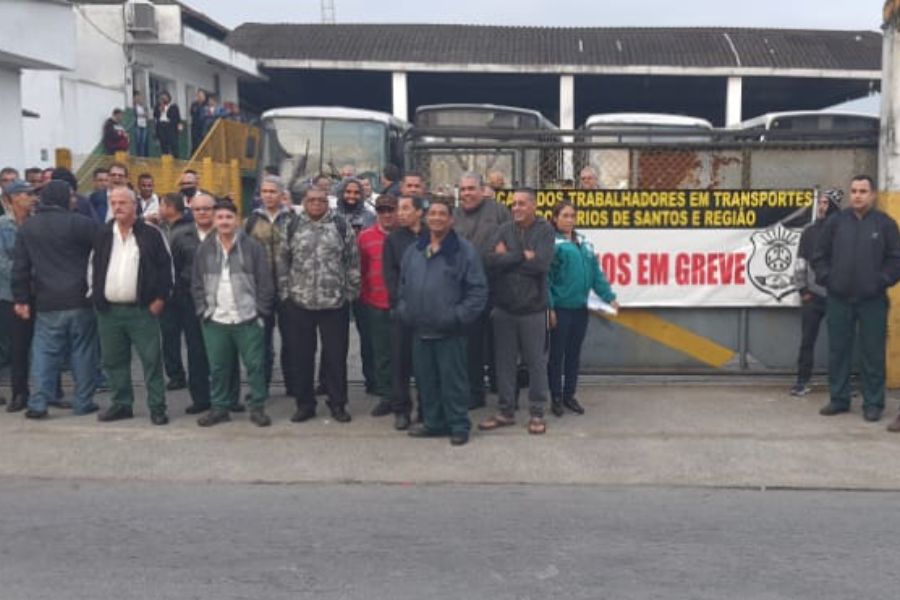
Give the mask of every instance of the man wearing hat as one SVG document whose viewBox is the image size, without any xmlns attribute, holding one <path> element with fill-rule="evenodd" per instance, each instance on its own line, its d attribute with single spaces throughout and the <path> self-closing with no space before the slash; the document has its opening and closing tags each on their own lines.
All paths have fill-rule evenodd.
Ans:
<svg viewBox="0 0 900 600">
<path fill-rule="evenodd" d="M 850 408 L 850 376 L 854 342 L 858 336 L 863 392 L 863 418 L 869 422 L 878 422 L 882 416 L 885 400 L 885 362 L 888 300 L 886 290 L 900 280 L 900 234 L 895 220 L 875 207 L 877 194 L 873 179 L 865 174 L 851 180 L 849 207 L 826 220 L 814 253 L 812 263 L 817 282 L 827 289 L 827 316 L 829 340 L 829 372 L 830 402 L 820 410 L 820 415 L 831 416 L 848 412 Z"/>
<path fill-rule="evenodd" d="M 69 209 L 72 190 L 66 182 L 52 179 L 41 191 L 40 202 L 34 215 L 19 226 L 11 278 L 11 287 L 15 313 L 19 319 L 28 320 L 36 312 L 32 348 L 31 378 L 36 388 L 28 399 L 27 419 L 39 419 L 47 416 L 47 406 L 56 396 L 57 384 L 67 349 L 75 383 L 74 414 L 88 414 L 98 410 L 93 397 L 99 363 L 96 319 L 87 296 L 87 266 L 97 228 L 96 222 Z"/>
<path fill-rule="evenodd" d="M 27 182 L 16 179 L 3 189 L 10 211 L 0 217 L 0 364 L 10 363 L 12 398 L 7 407 L 7 412 L 16 412 L 25 408 L 29 394 L 28 379 L 28 366 L 33 326 L 33 319 L 19 319 L 15 314 L 10 281 L 17 233 L 19 228 L 31 214 L 35 200 L 34 189 Z M 6 399 L 0 398 L 0 405 Z"/>
<path fill-rule="evenodd" d="M 827 218 L 839 210 L 843 197 L 843 192 L 838 189 L 829 189 L 819 193 L 816 205 L 816 217 L 813 223 L 805 228 L 800 239 L 795 270 L 795 279 L 801 300 L 801 343 L 798 355 L 798 369 L 796 382 L 789 392 L 793 396 L 805 396 L 812 390 L 807 384 L 811 378 L 814 360 L 814 349 L 821 322 L 826 312 L 827 290 L 816 282 L 816 275 L 810 264 L 813 253 Z"/>
<path fill-rule="evenodd" d="M 392 413 L 391 397 L 391 337 L 390 300 L 384 276 L 383 259 L 385 242 L 389 234 L 394 229 L 397 200 L 393 195 L 380 195 L 376 201 L 375 207 L 377 215 L 376 222 L 359 234 L 358 241 L 360 259 L 361 285 L 359 303 L 366 316 L 362 321 L 368 330 L 366 335 L 361 337 L 361 344 L 365 339 L 369 344 L 368 353 L 371 358 L 374 388 L 373 393 L 381 399 L 372 411 L 372 416 L 385 416 Z"/>
</svg>

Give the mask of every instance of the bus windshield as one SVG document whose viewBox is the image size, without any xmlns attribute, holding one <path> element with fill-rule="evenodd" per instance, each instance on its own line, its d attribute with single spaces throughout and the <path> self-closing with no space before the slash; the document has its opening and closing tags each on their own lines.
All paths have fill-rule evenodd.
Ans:
<svg viewBox="0 0 900 600">
<path fill-rule="evenodd" d="M 416 115 L 416 125 L 423 128 L 448 127 L 502 129 L 537 129 L 540 124 L 538 118 L 534 115 L 496 109 L 482 108 L 436 108 L 425 110 L 419 110 Z"/>
<path fill-rule="evenodd" d="M 288 182 L 298 179 L 305 179 L 321 173 L 337 179 L 343 166 L 351 164 L 359 175 L 378 174 L 386 163 L 387 131 L 386 125 L 374 121 L 291 117 L 276 117 L 267 120 L 264 125 L 263 156 L 263 166 L 276 166 L 282 178 Z"/>
</svg>

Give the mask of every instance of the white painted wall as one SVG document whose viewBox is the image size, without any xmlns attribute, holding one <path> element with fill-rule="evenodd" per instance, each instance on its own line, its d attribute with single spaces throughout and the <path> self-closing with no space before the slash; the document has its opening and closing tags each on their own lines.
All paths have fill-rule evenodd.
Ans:
<svg viewBox="0 0 900 600">
<path fill-rule="evenodd" d="M 0 69 L 0 104 L 3 108 L 0 112 L 0 132 L 2 132 L 2 141 L 0 141 L 0 166 L 11 166 L 20 170 L 20 175 L 25 164 L 22 158 L 23 136 L 21 112 L 20 87 L 20 76 L 18 70 Z"/>
<path fill-rule="evenodd" d="M 169 90 L 184 115 L 194 97 L 186 98 L 186 86 L 190 85 L 208 90 L 214 90 L 215 74 L 219 75 L 221 97 L 220 103 L 228 101 L 238 103 L 237 76 L 223 69 L 217 69 L 208 64 L 205 60 L 193 53 L 183 48 L 140 46 L 135 49 L 136 62 L 144 68 L 152 75 L 175 81 L 175 89 Z"/>
<path fill-rule="evenodd" d="M 70 68 L 74 66 L 75 31 L 73 25 L 73 8 L 68 4 L 54 1 L 38 0 L 3 0 L 0 4 L 0 55 L 4 55 L 4 62 L 22 67 L 43 68 Z"/>
</svg>

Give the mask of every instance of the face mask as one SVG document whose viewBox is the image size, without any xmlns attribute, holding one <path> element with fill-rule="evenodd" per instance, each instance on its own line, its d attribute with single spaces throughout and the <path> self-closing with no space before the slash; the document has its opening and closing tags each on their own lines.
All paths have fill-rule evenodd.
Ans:
<svg viewBox="0 0 900 600">
<path fill-rule="evenodd" d="M 197 192 L 197 188 L 194 186 L 186 187 L 181 188 L 181 191 L 184 196 L 188 198 L 193 198 Z"/>
</svg>

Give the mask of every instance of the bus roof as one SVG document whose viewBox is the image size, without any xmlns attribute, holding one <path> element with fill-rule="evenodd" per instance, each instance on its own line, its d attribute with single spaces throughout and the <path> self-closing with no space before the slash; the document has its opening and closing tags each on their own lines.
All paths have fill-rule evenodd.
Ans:
<svg viewBox="0 0 900 600">
<path fill-rule="evenodd" d="M 819 116 L 845 117 L 869 119 L 879 121 L 879 117 L 869 114 L 858 112 L 821 110 L 819 111 L 794 111 L 774 112 L 765 114 L 742 122 L 731 127 L 733 129 L 752 129 L 757 128 L 768 129 L 773 121 L 783 118 Z"/>
<path fill-rule="evenodd" d="M 445 103 L 441 104 L 423 105 L 417 107 L 415 113 L 448 110 L 480 110 L 513 113 L 537 117 L 542 124 L 550 128 L 556 128 L 557 126 L 540 112 L 536 110 L 527 108 L 485 103 Z"/>
<path fill-rule="evenodd" d="M 272 109 L 264 112 L 262 116 L 263 120 L 271 118 L 318 118 L 365 121 L 374 121 L 390 125 L 394 125 L 404 129 L 410 127 L 408 123 L 388 113 L 362 109 L 333 106 L 305 106 L 301 107 L 288 107 Z"/>
<path fill-rule="evenodd" d="M 649 126 L 706 129 L 710 131 L 714 127 L 709 121 L 701 118 L 673 114 L 651 113 L 607 113 L 591 115 L 586 119 L 584 127 L 589 128 L 600 125 L 633 126 Z"/>
</svg>

